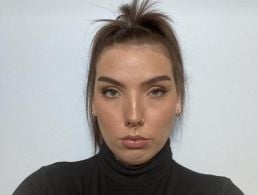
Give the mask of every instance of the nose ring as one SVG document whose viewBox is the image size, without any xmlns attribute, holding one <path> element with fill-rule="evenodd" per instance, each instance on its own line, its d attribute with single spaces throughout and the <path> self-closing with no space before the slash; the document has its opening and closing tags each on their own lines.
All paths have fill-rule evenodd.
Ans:
<svg viewBox="0 0 258 195">
<path fill-rule="evenodd" d="M 135 123 L 130 121 L 127 122 L 127 126 L 130 128 L 138 129 L 137 128 L 144 125 L 145 121 L 144 117 L 143 120 L 142 118 L 139 122 Z"/>
<path fill-rule="evenodd" d="M 139 123 L 140 126 L 143 126 L 145 122 L 145 121 L 144 117 Z"/>
</svg>

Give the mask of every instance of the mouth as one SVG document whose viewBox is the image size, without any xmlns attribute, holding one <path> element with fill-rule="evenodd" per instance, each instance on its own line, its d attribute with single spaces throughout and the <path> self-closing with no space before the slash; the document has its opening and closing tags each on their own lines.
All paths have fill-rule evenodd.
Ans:
<svg viewBox="0 0 258 195">
<path fill-rule="evenodd" d="M 127 136 L 121 139 L 121 141 L 123 146 L 128 149 L 142 149 L 146 147 L 150 141 L 151 140 L 144 137 L 140 136 Z"/>
</svg>

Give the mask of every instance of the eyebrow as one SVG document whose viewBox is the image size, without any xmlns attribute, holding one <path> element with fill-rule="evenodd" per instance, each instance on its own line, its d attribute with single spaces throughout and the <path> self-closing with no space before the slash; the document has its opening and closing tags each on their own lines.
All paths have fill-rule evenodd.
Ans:
<svg viewBox="0 0 258 195">
<path fill-rule="evenodd" d="M 172 80 L 169 76 L 165 75 L 163 75 L 155 77 L 143 82 L 142 85 L 149 85 L 157 82 L 164 81 L 172 81 Z"/>
<path fill-rule="evenodd" d="M 162 76 L 157 76 L 148 80 L 142 82 L 141 85 L 146 86 L 144 85 L 149 85 L 157 82 L 164 81 L 172 81 L 172 80 L 169 76 L 165 75 L 160 75 Z M 106 82 L 122 87 L 126 86 L 122 83 L 112 78 L 104 76 L 102 76 L 98 78 L 97 81 Z"/>
<path fill-rule="evenodd" d="M 106 82 L 119 86 L 124 87 L 124 86 L 125 85 L 120 82 L 112 78 L 104 76 L 102 76 L 98 78 L 97 81 Z"/>
</svg>

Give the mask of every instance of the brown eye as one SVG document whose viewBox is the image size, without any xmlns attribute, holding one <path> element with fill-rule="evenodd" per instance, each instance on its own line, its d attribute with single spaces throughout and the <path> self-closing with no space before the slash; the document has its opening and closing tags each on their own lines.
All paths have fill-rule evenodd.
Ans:
<svg viewBox="0 0 258 195">
<path fill-rule="evenodd" d="M 107 97 L 111 98 L 120 96 L 119 92 L 117 90 L 108 88 L 109 89 L 103 89 L 102 94 L 106 97 Z"/>
</svg>

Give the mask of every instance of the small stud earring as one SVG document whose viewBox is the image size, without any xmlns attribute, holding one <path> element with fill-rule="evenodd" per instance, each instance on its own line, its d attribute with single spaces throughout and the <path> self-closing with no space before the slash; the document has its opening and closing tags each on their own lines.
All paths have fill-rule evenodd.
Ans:
<svg viewBox="0 0 258 195">
<path fill-rule="evenodd" d="M 179 117 L 181 114 L 181 112 L 176 112 L 176 117 Z"/>
<path fill-rule="evenodd" d="M 95 120 L 97 120 L 97 117 L 93 111 L 92 113 L 92 118 Z"/>
<path fill-rule="evenodd" d="M 181 114 L 182 110 L 181 111 L 181 106 L 178 105 L 176 111 L 176 115 L 178 118 Z"/>
</svg>

